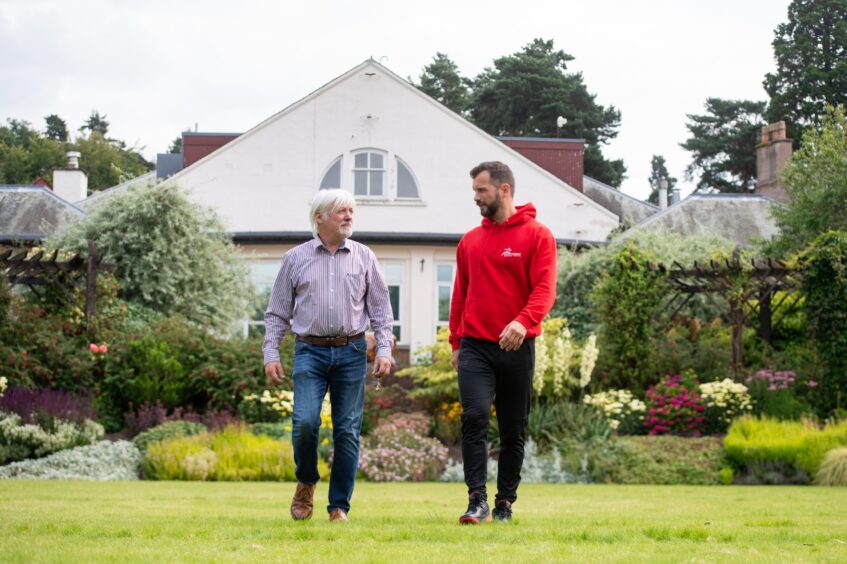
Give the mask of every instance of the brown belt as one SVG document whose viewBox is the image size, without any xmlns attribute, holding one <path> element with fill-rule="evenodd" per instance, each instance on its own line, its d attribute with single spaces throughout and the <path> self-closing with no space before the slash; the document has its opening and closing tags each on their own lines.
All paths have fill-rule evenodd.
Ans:
<svg viewBox="0 0 847 564">
<path fill-rule="evenodd" d="M 365 334 L 363 332 L 354 335 L 346 336 L 325 337 L 313 336 L 305 336 L 297 335 L 296 339 L 310 344 L 322 346 L 344 346 L 353 341 L 363 338 Z"/>
</svg>

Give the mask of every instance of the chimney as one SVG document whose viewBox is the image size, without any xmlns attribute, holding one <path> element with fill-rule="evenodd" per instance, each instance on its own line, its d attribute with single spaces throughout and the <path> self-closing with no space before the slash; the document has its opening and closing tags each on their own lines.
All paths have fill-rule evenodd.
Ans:
<svg viewBox="0 0 847 564">
<path fill-rule="evenodd" d="M 680 193 L 679 189 L 676 188 L 671 191 L 671 199 L 670 204 L 673 205 L 679 203 L 680 199 Z"/>
<path fill-rule="evenodd" d="M 662 211 L 668 207 L 668 179 L 663 177 L 658 179 L 658 191 L 659 207 Z"/>
<path fill-rule="evenodd" d="M 790 203 L 790 199 L 786 190 L 781 182 L 780 175 L 783 168 L 792 156 L 792 140 L 786 137 L 786 126 L 784 121 L 762 127 L 761 143 L 756 147 L 757 181 L 755 192 L 785 203 Z"/>
<path fill-rule="evenodd" d="M 79 168 L 79 160 L 81 153 L 74 151 L 67 152 L 68 162 L 67 168 L 55 169 L 53 175 L 53 190 L 56 195 L 69 202 L 77 202 L 87 197 L 88 185 L 88 180 L 87 173 L 83 170 Z"/>
</svg>

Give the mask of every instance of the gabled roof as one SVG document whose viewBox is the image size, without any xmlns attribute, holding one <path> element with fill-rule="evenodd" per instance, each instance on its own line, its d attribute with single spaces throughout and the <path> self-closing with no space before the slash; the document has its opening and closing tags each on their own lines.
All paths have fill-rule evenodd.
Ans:
<svg viewBox="0 0 847 564">
<path fill-rule="evenodd" d="M 84 216 L 84 212 L 79 208 L 57 196 L 50 190 L 42 186 L 0 185 L 0 242 L 33 242 L 42 240 L 46 236 L 52 234 L 58 226 L 66 222 L 78 220 Z"/>
<path fill-rule="evenodd" d="M 583 176 L 583 192 L 587 196 L 619 217 L 622 224 L 630 226 L 641 222 L 660 211 L 659 207 L 628 195 L 615 188 L 588 176 Z"/>
<path fill-rule="evenodd" d="M 486 140 L 498 151 L 507 150 L 515 160 L 519 160 L 534 168 L 553 182 L 568 190 L 571 196 L 577 198 L 597 212 L 617 221 L 617 215 L 602 206 L 519 152 L 506 145 L 496 137 L 484 131 L 417 88 L 408 81 L 373 59 L 370 58 L 327 83 L 268 118 L 220 148 L 170 177 L 166 182 L 178 183 L 185 174 L 195 168 L 201 166 L 210 159 L 215 158 L 228 151 L 232 151 L 268 126 L 305 104 L 309 103 L 326 91 L 372 67 L 403 86 L 411 93 L 425 101 L 465 127 L 472 130 L 482 138 Z"/>
<path fill-rule="evenodd" d="M 731 240 L 742 246 L 751 246 L 755 240 L 769 240 L 778 234 L 779 230 L 771 214 L 772 206 L 782 206 L 779 202 L 758 194 L 694 194 L 644 220 L 621 235 L 624 239 L 638 230 L 657 229 L 685 235 L 707 234 L 718 235 Z"/>
</svg>

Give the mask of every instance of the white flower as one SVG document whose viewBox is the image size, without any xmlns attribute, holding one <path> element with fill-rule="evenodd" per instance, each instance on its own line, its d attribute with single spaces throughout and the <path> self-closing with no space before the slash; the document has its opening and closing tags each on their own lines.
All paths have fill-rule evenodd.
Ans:
<svg viewBox="0 0 847 564">
<path fill-rule="evenodd" d="M 581 388 L 585 388 L 590 383 L 591 377 L 599 352 L 599 351 L 596 345 L 596 336 L 592 334 L 588 339 L 584 349 L 583 349 L 580 367 L 580 379 L 579 384 Z"/>
</svg>

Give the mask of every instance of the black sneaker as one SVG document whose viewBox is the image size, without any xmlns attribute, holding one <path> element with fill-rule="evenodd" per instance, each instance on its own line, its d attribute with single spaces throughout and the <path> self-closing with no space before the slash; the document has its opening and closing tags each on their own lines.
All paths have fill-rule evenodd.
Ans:
<svg viewBox="0 0 847 564">
<path fill-rule="evenodd" d="M 469 503 L 467 511 L 460 517 L 459 522 L 462 524 L 479 524 L 483 522 L 491 521 L 491 517 L 488 504 L 484 495 L 477 492 L 469 494 Z"/>
<path fill-rule="evenodd" d="M 499 500 L 495 502 L 495 507 L 492 512 L 493 520 L 500 522 L 510 522 L 512 518 L 511 502 L 507 500 Z"/>
</svg>

